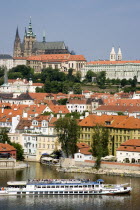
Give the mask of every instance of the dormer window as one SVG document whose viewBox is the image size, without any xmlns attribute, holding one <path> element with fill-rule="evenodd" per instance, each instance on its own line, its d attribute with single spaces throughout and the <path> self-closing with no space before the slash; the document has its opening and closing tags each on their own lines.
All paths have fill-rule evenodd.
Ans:
<svg viewBox="0 0 140 210">
<path fill-rule="evenodd" d="M 32 121 L 32 125 L 38 125 L 38 121 L 34 120 Z"/>
<path fill-rule="evenodd" d="M 111 125 L 111 122 L 109 121 L 105 121 L 106 126 L 107 125 Z"/>
</svg>

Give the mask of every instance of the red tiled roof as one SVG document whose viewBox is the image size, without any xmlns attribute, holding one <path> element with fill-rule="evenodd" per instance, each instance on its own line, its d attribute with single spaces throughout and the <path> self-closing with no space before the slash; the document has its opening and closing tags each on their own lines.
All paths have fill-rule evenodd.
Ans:
<svg viewBox="0 0 140 210">
<path fill-rule="evenodd" d="M 96 110 L 103 111 L 110 111 L 114 112 L 112 111 L 116 112 L 114 111 L 119 112 L 127 112 L 131 113 L 136 112 L 140 112 L 140 106 L 125 106 L 119 105 L 121 106 L 111 105 L 101 105 L 101 106 L 96 109 Z"/>
<path fill-rule="evenodd" d="M 79 55 L 63 54 L 41 54 L 43 55 L 30 56 L 26 59 L 29 60 L 34 60 L 38 61 L 37 60 L 45 62 L 46 60 L 47 62 L 52 61 L 52 62 L 54 61 L 58 61 L 56 62 L 61 61 L 61 62 L 68 61 L 86 61 L 85 57 L 83 55 Z"/>
<path fill-rule="evenodd" d="M 0 152 L 6 151 L 4 152 L 12 151 L 16 151 L 16 149 L 12 146 L 8 144 L 0 143 Z"/>
<path fill-rule="evenodd" d="M 107 65 L 120 64 L 133 63 L 140 63 L 140 60 L 135 60 L 121 61 L 116 61 L 104 60 L 100 60 L 98 61 L 93 61 L 86 63 L 89 64 L 93 65 L 91 64 L 96 65 Z"/>
<path fill-rule="evenodd" d="M 79 124 L 82 127 L 93 127 L 97 125 L 98 124 L 100 124 L 106 127 L 120 128 L 129 129 L 140 129 L 140 119 L 132 117 L 125 116 L 119 115 L 121 116 L 107 115 L 98 116 L 96 115 L 89 115 L 89 116 L 80 121 Z M 109 123 L 109 124 L 107 123 L 108 121 Z"/>
<path fill-rule="evenodd" d="M 120 146 L 120 147 L 117 148 L 117 151 L 121 151 L 136 152 L 140 152 L 140 139 L 129 139 L 131 140 L 127 140 L 127 141 L 122 143 Z"/>
</svg>

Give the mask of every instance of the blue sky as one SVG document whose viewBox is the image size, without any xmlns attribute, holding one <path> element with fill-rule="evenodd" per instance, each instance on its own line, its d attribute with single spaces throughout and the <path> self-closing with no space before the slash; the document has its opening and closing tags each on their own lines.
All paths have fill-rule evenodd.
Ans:
<svg viewBox="0 0 140 210">
<path fill-rule="evenodd" d="M 140 0 L 68 0 L 5 0 L 1 0 L 0 9 L 0 53 L 7 53 L 12 54 L 13 50 L 13 44 L 16 28 L 18 24 L 20 37 L 23 41 L 24 28 L 28 26 L 30 15 L 32 19 L 33 32 L 37 34 L 37 40 L 42 40 L 43 31 L 46 31 L 46 41 L 64 41 L 70 50 L 74 50 L 78 54 L 84 54 L 88 61 L 100 59 L 109 59 L 109 54 L 113 45 L 118 52 L 118 47 L 120 46 L 122 50 L 124 60 L 140 59 Z"/>
</svg>

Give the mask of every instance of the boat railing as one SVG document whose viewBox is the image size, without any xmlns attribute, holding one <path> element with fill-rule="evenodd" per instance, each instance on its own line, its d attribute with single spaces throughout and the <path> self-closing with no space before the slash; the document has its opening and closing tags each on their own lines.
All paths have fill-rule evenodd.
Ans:
<svg viewBox="0 0 140 210">
<path fill-rule="evenodd" d="M 63 184 L 78 183 L 86 183 L 90 181 L 89 179 L 31 179 L 33 180 L 29 179 L 28 178 L 28 183 L 31 184 L 35 184 L 44 183 L 49 184 L 54 183 L 59 184 Z"/>
</svg>

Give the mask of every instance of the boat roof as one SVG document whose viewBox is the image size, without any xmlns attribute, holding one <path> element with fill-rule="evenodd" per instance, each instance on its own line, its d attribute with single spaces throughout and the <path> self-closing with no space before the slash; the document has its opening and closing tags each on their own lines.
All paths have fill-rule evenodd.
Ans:
<svg viewBox="0 0 140 210">
<path fill-rule="evenodd" d="M 6 185 L 27 185 L 27 181 L 10 181 L 6 183 L 8 184 Z"/>
</svg>

